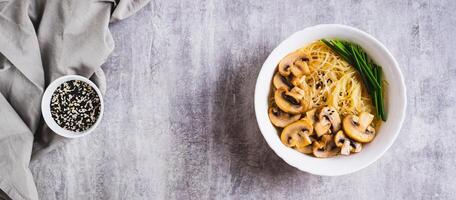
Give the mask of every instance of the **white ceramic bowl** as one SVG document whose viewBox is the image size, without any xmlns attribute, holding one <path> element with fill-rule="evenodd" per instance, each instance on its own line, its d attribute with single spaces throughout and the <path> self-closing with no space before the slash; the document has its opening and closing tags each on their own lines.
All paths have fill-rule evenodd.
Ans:
<svg viewBox="0 0 456 200">
<path fill-rule="evenodd" d="M 358 29 L 344 25 L 330 24 L 324 24 L 310 27 L 295 33 L 282 42 L 273 50 L 264 63 L 258 77 L 256 85 L 254 102 L 257 121 L 260 129 L 269 146 L 273 149 L 276 154 L 289 164 L 303 171 L 318 175 L 334 176 L 348 174 L 363 169 L 381 157 L 388 149 L 392 144 L 398 135 L 405 116 L 406 106 L 406 90 L 402 74 L 400 70 L 397 62 L 392 55 L 378 40 L 366 33 Z M 339 156 L 331 158 L 317 158 L 303 154 L 285 146 L 280 140 L 278 132 L 270 121 L 268 115 L 268 100 L 272 79 L 277 65 L 282 58 L 288 54 L 312 42 L 323 38 L 330 39 L 340 39 L 350 41 L 359 44 L 376 63 L 383 67 L 384 78 L 388 83 L 386 86 L 387 94 L 385 98 L 385 109 L 388 115 L 387 121 L 383 123 L 377 132 L 376 138 L 370 143 L 363 146 L 363 150 L 359 153 L 348 156 Z"/>
<path fill-rule="evenodd" d="M 42 98 L 41 107 L 43 117 L 45 121 L 49 128 L 57 134 L 69 138 L 76 138 L 88 135 L 97 127 L 101 120 L 103 116 L 104 108 L 103 98 L 99 89 L 93 82 L 86 78 L 81 76 L 75 75 L 68 75 L 59 78 L 52 82 L 46 89 Z M 57 87 L 66 82 L 72 80 L 77 80 L 82 81 L 89 84 L 90 86 L 94 88 L 100 99 L 101 105 L 100 114 L 97 120 L 94 125 L 88 129 L 82 132 L 75 132 L 65 129 L 61 127 L 56 123 L 51 115 L 50 108 L 50 104 L 52 96 Z"/>
</svg>

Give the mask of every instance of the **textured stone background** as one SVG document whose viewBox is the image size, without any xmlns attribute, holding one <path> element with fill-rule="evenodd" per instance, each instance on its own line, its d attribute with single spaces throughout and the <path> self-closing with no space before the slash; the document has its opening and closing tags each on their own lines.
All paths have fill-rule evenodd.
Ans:
<svg viewBox="0 0 456 200">
<path fill-rule="evenodd" d="M 182 1 L 152 0 L 153 2 L 136 15 L 110 27 L 117 46 L 104 66 L 108 80 L 105 118 L 95 134 L 75 140 L 31 163 L 40 197 L 47 200 L 64 199 L 337 199 L 454 199 L 456 188 L 456 136 L 454 119 L 456 111 L 456 68 L 455 64 L 456 5 L 455 1 L 350 1 L 328 0 L 298 1 L 206 1 L 202 0 Z M 253 106 L 254 84 L 262 63 L 273 48 L 293 32 L 319 23 L 339 23 L 355 26 L 368 32 L 385 44 L 397 58 L 406 79 L 408 102 L 407 116 L 400 135 L 389 151 L 379 160 L 362 171 L 341 177 L 320 177 L 301 172 L 289 166 L 273 153 L 262 138 L 256 123 Z"/>
</svg>

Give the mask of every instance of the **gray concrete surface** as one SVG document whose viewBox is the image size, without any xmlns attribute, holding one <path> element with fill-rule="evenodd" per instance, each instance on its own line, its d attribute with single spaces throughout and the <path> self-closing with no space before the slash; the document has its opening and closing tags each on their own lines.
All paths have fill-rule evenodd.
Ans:
<svg viewBox="0 0 456 200">
<path fill-rule="evenodd" d="M 454 119 L 456 110 L 456 68 L 455 64 L 456 1 L 358 1 L 321 0 L 305 1 L 221 1 L 210 0 L 178 1 L 155 0 L 136 15 L 111 27 L 117 47 L 104 66 L 108 80 L 105 117 L 99 129 L 90 136 L 75 140 L 31 163 L 40 197 L 47 200 L 60 199 L 455 199 L 456 185 L 456 136 Z M 382 158 L 362 171 L 341 177 L 320 177 L 301 172 L 289 166 L 271 151 L 259 132 L 254 115 L 253 96 L 256 77 L 265 58 L 277 44 L 295 31 L 320 23 L 339 23 L 355 26 L 370 33 L 386 45 L 397 58 L 406 79 L 408 102 L 407 117 L 397 141 Z"/>
</svg>

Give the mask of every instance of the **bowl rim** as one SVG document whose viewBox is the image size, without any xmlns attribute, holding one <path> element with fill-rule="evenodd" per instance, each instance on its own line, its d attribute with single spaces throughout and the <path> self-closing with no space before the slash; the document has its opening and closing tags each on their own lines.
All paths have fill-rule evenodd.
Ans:
<svg viewBox="0 0 456 200">
<path fill-rule="evenodd" d="M 275 47 L 266 59 L 260 70 L 256 83 L 254 97 L 254 102 L 255 114 L 260 131 L 267 143 L 276 154 L 288 164 L 302 171 L 316 175 L 327 176 L 336 176 L 348 174 L 361 170 L 365 168 L 376 161 L 385 154 L 397 138 L 400 132 L 405 116 L 407 104 L 406 89 L 403 75 L 401 71 L 398 63 L 392 54 L 382 43 L 372 36 L 361 30 L 350 26 L 339 24 L 320 24 L 305 28 L 292 34 Z M 376 47 L 385 54 L 392 63 L 390 67 L 399 78 L 398 83 L 399 87 L 398 90 L 401 91 L 400 96 L 397 100 L 401 100 L 398 105 L 403 105 L 403 108 L 394 112 L 399 112 L 399 119 L 395 126 L 397 127 L 393 132 L 391 138 L 388 142 L 382 146 L 384 147 L 368 160 L 356 166 L 344 171 L 339 171 L 335 172 L 331 171 L 324 171 L 306 167 L 302 163 L 298 163 L 298 158 L 292 158 L 284 152 L 283 148 L 289 148 L 282 145 L 276 145 L 274 138 L 269 136 L 266 132 L 271 131 L 267 123 L 270 123 L 270 121 L 265 122 L 263 114 L 265 114 L 263 108 L 264 100 L 263 93 L 259 92 L 264 85 L 264 81 L 268 80 L 268 88 L 270 88 L 270 82 L 272 78 L 265 77 L 270 73 L 268 68 L 272 55 L 277 53 L 279 48 L 285 45 L 288 40 L 299 35 L 304 34 L 304 32 L 318 31 L 321 29 L 323 30 L 328 29 L 338 29 L 353 32 L 375 44 Z"/>
<path fill-rule="evenodd" d="M 67 75 L 60 77 L 55 80 L 49 84 L 44 93 L 42 98 L 41 105 L 41 112 L 44 120 L 47 125 L 52 131 L 61 136 L 68 138 L 77 138 L 85 136 L 93 132 L 100 123 L 103 117 L 104 111 L 104 104 L 103 97 L 99 89 L 96 84 L 91 81 L 83 76 L 75 75 Z M 82 81 L 90 85 L 96 92 L 100 99 L 100 112 L 99 116 L 94 124 L 88 129 L 84 131 L 80 132 L 76 132 L 65 129 L 59 126 L 51 115 L 50 110 L 50 102 L 53 94 L 57 87 L 66 82 L 73 80 L 77 80 Z"/>
</svg>

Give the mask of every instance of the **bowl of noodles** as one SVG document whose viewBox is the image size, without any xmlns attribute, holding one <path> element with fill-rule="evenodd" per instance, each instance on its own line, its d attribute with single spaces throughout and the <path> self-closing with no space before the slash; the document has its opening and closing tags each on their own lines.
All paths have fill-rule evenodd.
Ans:
<svg viewBox="0 0 456 200">
<path fill-rule="evenodd" d="M 393 143 L 400 131 L 405 116 L 406 104 L 406 91 L 403 77 L 397 62 L 390 52 L 376 39 L 363 31 L 349 26 L 333 24 L 326 24 L 310 27 L 295 33 L 282 42 L 273 50 L 264 63 L 257 79 L 254 102 L 257 121 L 261 132 L 267 143 L 279 157 L 292 166 L 302 171 L 318 175 L 335 176 L 353 173 L 366 167 L 381 157 Z"/>
</svg>

